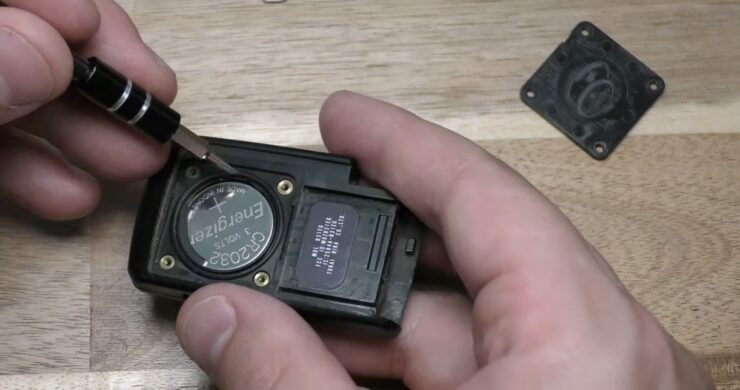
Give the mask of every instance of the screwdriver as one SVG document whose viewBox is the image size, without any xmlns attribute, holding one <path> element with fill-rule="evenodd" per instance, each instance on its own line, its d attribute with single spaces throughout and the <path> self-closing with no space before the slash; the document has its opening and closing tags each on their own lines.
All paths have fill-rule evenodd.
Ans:
<svg viewBox="0 0 740 390">
<path fill-rule="evenodd" d="M 207 160 L 229 173 L 234 174 L 238 172 L 216 154 L 209 150 L 209 143 L 181 124 L 181 115 L 167 105 L 155 98 L 148 92 L 96 57 L 92 57 L 86 60 L 74 54 L 74 70 L 72 84 L 81 94 L 103 108 L 132 127 L 148 135 L 158 142 L 163 143 L 171 140 L 201 160 Z"/>
<path fill-rule="evenodd" d="M 74 66 L 72 86 L 77 88 L 81 94 L 98 105 L 106 109 L 114 116 L 122 120 L 132 127 L 148 135 L 158 142 L 163 143 L 171 140 L 201 160 L 206 160 L 214 164 L 231 175 L 239 172 L 217 155 L 209 150 L 209 143 L 181 124 L 181 116 L 167 105 L 155 98 L 147 91 L 140 87 L 98 58 L 93 57 L 86 60 L 73 53 Z M 8 5 L 0 0 L 0 8 Z"/>
</svg>

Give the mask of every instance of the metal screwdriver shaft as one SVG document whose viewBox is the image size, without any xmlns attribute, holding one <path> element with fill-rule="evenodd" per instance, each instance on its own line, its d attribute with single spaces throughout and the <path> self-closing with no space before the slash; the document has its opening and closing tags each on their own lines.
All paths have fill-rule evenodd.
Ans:
<svg viewBox="0 0 740 390">
<path fill-rule="evenodd" d="M 111 67 L 94 57 L 87 60 L 74 56 L 74 66 L 73 85 L 86 97 L 106 109 L 112 114 L 136 129 L 145 133 L 161 143 L 171 140 L 200 159 L 209 161 L 218 166 L 225 171 L 233 174 L 238 172 L 217 155 L 211 152 L 207 141 L 197 135 L 181 124 L 181 115 L 167 105 L 156 99 L 148 92 L 134 83 Z"/>
</svg>

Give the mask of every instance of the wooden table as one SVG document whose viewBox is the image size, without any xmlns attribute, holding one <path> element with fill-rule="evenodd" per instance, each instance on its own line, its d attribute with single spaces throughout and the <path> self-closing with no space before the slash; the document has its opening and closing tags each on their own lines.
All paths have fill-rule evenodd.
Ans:
<svg viewBox="0 0 740 390">
<path fill-rule="evenodd" d="M 557 203 L 605 255 L 627 285 L 677 339 L 701 357 L 722 389 L 740 389 L 740 82 L 740 3 L 736 1 L 591 1 L 373 0 L 290 0 L 281 4 L 263 4 L 261 0 L 157 0 L 120 0 L 138 24 L 143 36 L 172 66 L 179 75 L 180 92 L 176 105 L 192 128 L 201 134 L 284 145 L 316 148 L 321 144 L 316 117 L 323 99 L 335 89 L 351 89 L 394 102 L 477 141 L 515 167 Z M 0 203 L 0 374 L 0 387 L 59 386 L 76 388 L 185 387 L 208 386 L 208 381 L 181 352 L 173 332 L 177 305 L 153 299 L 133 288 L 126 271 L 129 240 L 142 186 L 107 185 L 102 206 L 91 217 L 72 223 L 46 223 L 29 216 L 6 202 Z M 594 22 L 666 79 L 666 93 L 607 161 L 592 160 L 519 101 L 519 87 L 581 19 Z"/>
</svg>

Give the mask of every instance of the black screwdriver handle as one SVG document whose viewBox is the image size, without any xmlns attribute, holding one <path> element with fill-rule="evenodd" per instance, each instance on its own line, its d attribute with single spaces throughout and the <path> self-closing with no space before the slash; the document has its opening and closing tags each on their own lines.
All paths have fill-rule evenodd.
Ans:
<svg viewBox="0 0 740 390">
<path fill-rule="evenodd" d="M 155 98 L 148 92 L 94 56 L 86 61 L 75 56 L 75 64 L 73 84 L 81 93 L 131 126 L 147 134 L 162 144 L 167 142 L 178 129 L 180 125 L 181 118 L 179 114 L 168 106 Z"/>
</svg>

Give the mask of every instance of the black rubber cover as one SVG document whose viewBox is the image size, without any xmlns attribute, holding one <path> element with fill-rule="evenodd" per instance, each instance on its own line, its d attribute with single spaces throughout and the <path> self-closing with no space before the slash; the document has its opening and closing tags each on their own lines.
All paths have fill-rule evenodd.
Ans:
<svg viewBox="0 0 740 390">
<path fill-rule="evenodd" d="M 529 106 L 594 158 L 600 160 L 606 159 L 637 122 L 661 95 L 665 88 L 663 79 L 611 38 L 589 22 L 581 22 L 573 30 L 567 40 L 558 47 L 521 89 L 521 99 Z"/>
</svg>

